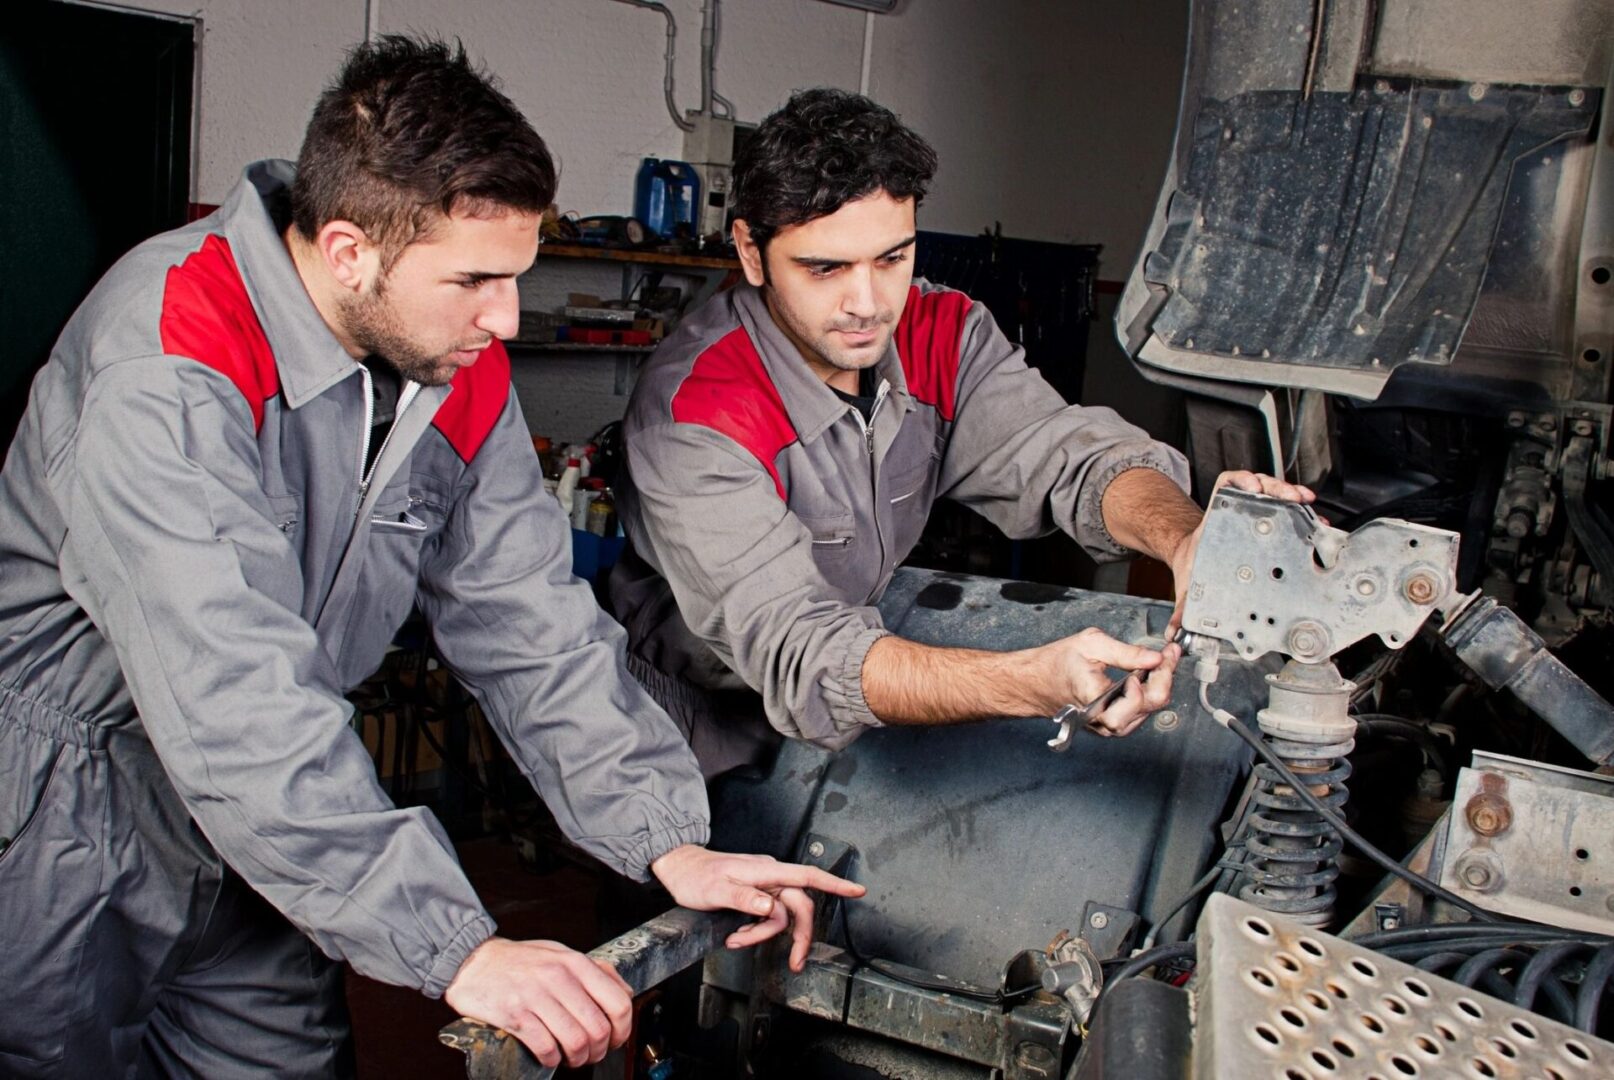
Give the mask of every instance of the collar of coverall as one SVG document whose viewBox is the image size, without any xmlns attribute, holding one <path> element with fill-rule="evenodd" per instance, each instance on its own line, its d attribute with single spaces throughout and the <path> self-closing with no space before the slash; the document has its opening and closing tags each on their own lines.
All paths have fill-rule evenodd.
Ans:
<svg viewBox="0 0 1614 1080">
<path fill-rule="evenodd" d="M 289 406 L 294 409 L 322 394 L 334 384 L 359 372 L 362 366 L 347 353 L 319 314 L 302 283 L 266 202 L 287 195 L 296 169 L 291 161 L 270 159 L 248 165 L 241 179 L 220 208 L 220 224 L 274 354 L 282 391 Z"/>
<path fill-rule="evenodd" d="M 795 345 L 774 320 L 759 289 L 746 283 L 733 287 L 733 302 L 741 323 L 755 345 L 766 371 L 779 394 L 798 437 L 804 443 L 813 442 L 833 423 L 843 417 L 849 408 L 807 364 Z M 888 401 L 880 413 L 899 416 L 912 407 L 894 336 L 885 353 L 875 365 L 876 376 L 889 382 Z"/>
</svg>

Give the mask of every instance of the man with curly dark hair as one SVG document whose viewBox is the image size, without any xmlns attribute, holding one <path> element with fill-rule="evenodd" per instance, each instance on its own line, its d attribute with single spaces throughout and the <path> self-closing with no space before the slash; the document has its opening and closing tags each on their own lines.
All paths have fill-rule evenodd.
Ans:
<svg viewBox="0 0 1614 1080">
<path fill-rule="evenodd" d="M 381 785 L 344 697 L 375 669 L 414 603 L 425 612 L 437 646 L 572 841 L 624 875 L 659 879 L 683 905 L 739 908 L 756 920 L 729 940 L 747 946 L 793 926 L 792 965 L 803 966 L 813 914 L 804 886 L 858 896 L 862 889 L 815 869 L 706 850 L 709 811 L 697 764 L 672 724 L 622 668 L 622 634 L 572 572 L 568 527 L 543 485 L 500 341 L 517 331 L 516 277 L 532 264 L 557 174 L 543 139 L 457 46 L 386 36 L 356 50 L 317 106 L 298 162 L 256 162 L 214 216 L 142 243 L 108 273 L 70 320 L 40 376 L 0 477 L 0 979 L 10 992 L 0 1033 L 0 1073 L 8 1077 L 327 1077 L 351 1071 L 340 960 L 514 1033 L 547 1064 L 596 1062 L 630 1034 L 631 993 L 616 972 L 557 942 L 502 939 L 429 811 L 393 805 Z"/>
<path fill-rule="evenodd" d="M 612 605 L 630 632 L 630 667 L 682 726 L 709 776 L 760 756 L 780 733 L 839 749 L 870 727 L 887 724 L 947 724 L 997 716 L 1045 717 L 1099 693 L 1107 666 L 1142 671 L 1093 724 L 1100 735 L 1126 735 L 1168 700 L 1178 647 L 1156 651 L 1119 642 L 1093 628 L 1037 648 L 1005 653 L 923 646 L 886 632 L 874 606 L 941 496 L 963 502 L 1018 539 L 1064 530 L 1098 559 L 1140 551 L 1168 563 L 1181 586 L 1191 567 L 1201 513 L 1184 493 L 1188 477 L 1184 457 L 1106 409 L 1067 405 L 1024 361 L 984 308 L 964 294 L 913 278 L 916 214 L 938 166 L 934 150 L 889 110 L 858 94 L 819 88 L 798 93 L 760 125 L 735 162 L 733 232 L 747 283 L 712 300 L 665 341 L 640 377 L 624 424 L 630 480 L 618 501 L 631 547 L 611 578 Z M 1309 491 L 1253 474 L 1233 474 L 1227 483 L 1307 500 Z"/>
</svg>

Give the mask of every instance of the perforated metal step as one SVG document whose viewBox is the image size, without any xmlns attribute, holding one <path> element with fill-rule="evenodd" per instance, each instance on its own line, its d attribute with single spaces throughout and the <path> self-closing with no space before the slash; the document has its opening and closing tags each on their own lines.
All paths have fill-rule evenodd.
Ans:
<svg viewBox="0 0 1614 1080">
<path fill-rule="evenodd" d="M 1209 900 L 1198 924 L 1198 963 L 1195 981 L 1195 1075 L 1198 1080 L 1335 1080 L 1339 1078 L 1505 1080 L 1528 1077 L 1543 1080 L 1607 1080 L 1614 1077 L 1614 1045 L 1551 1020 L 1220 893 Z"/>
</svg>

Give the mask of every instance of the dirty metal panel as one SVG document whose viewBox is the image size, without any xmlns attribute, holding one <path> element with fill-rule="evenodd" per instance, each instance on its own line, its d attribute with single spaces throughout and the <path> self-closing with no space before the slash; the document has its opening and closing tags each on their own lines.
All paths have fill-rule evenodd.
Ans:
<svg viewBox="0 0 1614 1080">
<path fill-rule="evenodd" d="M 1223 488 L 1213 498 L 1194 565 L 1184 615 L 1184 629 L 1228 642 L 1247 660 L 1275 651 L 1310 663 L 1323 660 L 1375 633 L 1390 649 L 1399 649 L 1414 637 L 1427 617 L 1456 593 L 1457 533 L 1402 521 L 1377 519 L 1348 534 L 1323 524 L 1308 506 Z"/>
<path fill-rule="evenodd" d="M 1522 918 L 1604 934 L 1614 934 L 1614 853 L 1609 838 L 1614 836 L 1614 778 L 1476 754 L 1475 767 L 1461 770 L 1457 781 L 1440 884 L 1488 908 Z"/>
<path fill-rule="evenodd" d="M 1496 1080 L 1614 1076 L 1614 1045 L 1553 1021 L 1220 893 L 1209 900 L 1198 924 L 1194 1066 L 1195 1080 L 1221 1080 L 1228 1077 L 1322 1077 L 1343 1076 L 1492 1078 Z"/>
<path fill-rule="evenodd" d="M 1191 676 L 1176 679 L 1171 706 L 1125 740 L 1080 734 L 1069 754 L 1054 754 L 1044 745 L 1054 726 L 1043 720 L 1003 720 L 945 728 L 872 729 L 837 756 L 788 740 L 767 776 L 731 779 L 713 794 L 718 846 L 789 854 L 808 833 L 844 841 L 859 852 L 851 876 L 869 887 L 867 899 L 847 905 L 844 923 L 859 954 L 882 958 L 986 987 L 997 987 L 1005 964 L 1023 949 L 1042 949 L 1063 930 L 1080 931 L 1090 903 L 1157 919 L 1184 894 L 1217 850 L 1216 831 L 1249 755 L 1237 738 L 1200 713 Z M 1038 645 L 1094 625 L 1123 640 L 1158 646 L 1171 610 L 1157 601 L 904 568 L 879 604 L 887 627 L 920 643 L 1009 650 Z M 1266 701 L 1259 668 L 1228 661 L 1217 689 L 1229 707 L 1250 713 Z"/>
</svg>

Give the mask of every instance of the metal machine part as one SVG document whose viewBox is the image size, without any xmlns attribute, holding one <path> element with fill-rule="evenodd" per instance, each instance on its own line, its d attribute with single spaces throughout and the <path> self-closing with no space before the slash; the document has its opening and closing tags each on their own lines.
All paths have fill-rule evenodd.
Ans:
<svg viewBox="0 0 1614 1080">
<path fill-rule="evenodd" d="M 1376 520 L 1349 534 L 1322 523 L 1310 507 L 1224 487 L 1215 494 L 1208 511 L 1185 604 L 1183 626 L 1194 633 L 1222 640 L 1248 660 L 1273 651 L 1306 663 L 1319 663 L 1367 636 L 1376 635 L 1392 650 L 1404 647 L 1431 613 L 1456 593 L 1457 535 L 1448 531 L 1396 520 Z"/>
<path fill-rule="evenodd" d="M 1549 924 L 1614 936 L 1614 854 L 1609 843 L 1614 834 L 1614 778 L 1476 751 L 1472 767 L 1460 771 L 1448 830 L 1440 883 L 1496 911 Z"/>
<path fill-rule="evenodd" d="M 1218 894 L 1208 901 L 1198 924 L 1194 1022 L 1193 1077 L 1212 1080 L 1238 1075 L 1318 1078 L 1331 1076 L 1432 1077 L 1544 1077 L 1553 1080 L 1614 1075 L 1614 1045 L 1508 1003 L 1232 898 Z"/>
<path fill-rule="evenodd" d="M 1480 597 L 1460 607 L 1448 619 L 1441 632 L 1458 657 L 1493 689 L 1509 691 L 1594 762 L 1604 766 L 1614 760 L 1614 708 L 1547 649 L 1546 643 L 1511 610 L 1489 597 Z"/>
<path fill-rule="evenodd" d="M 1245 899 L 1312 925 L 1329 925 L 1333 920 L 1338 858 L 1344 845 L 1337 831 L 1293 793 L 1270 765 L 1261 760 L 1255 764 L 1256 788 L 1247 842 L 1249 883 L 1240 891 Z M 1330 809 L 1340 811 L 1349 796 L 1345 782 L 1352 770 L 1345 756 L 1353 749 L 1356 721 L 1347 714 L 1353 684 L 1341 678 L 1332 664 L 1302 664 L 1290 660 L 1279 674 L 1267 676 L 1272 702 L 1257 714 L 1260 728 L 1268 743 Z"/>
<path fill-rule="evenodd" d="M 1207 513 L 1187 593 L 1183 624 L 1195 635 L 1196 675 L 1206 687 L 1218 679 L 1221 643 L 1251 659 L 1275 652 L 1290 658 L 1279 673 L 1268 675 L 1269 704 L 1256 717 L 1267 743 L 1327 807 L 1337 813 L 1345 804 L 1356 723 L 1349 711 L 1354 684 L 1342 678 L 1329 658 L 1343 648 L 1375 634 L 1393 650 L 1405 646 L 1434 609 L 1456 593 L 1457 536 L 1449 532 L 1392 520 L 1375 521 L 1350 534 L 1323 524 L 1307 506 L 1225 488 L 1215 494 Z M 1342 837 L 1265 762 L 1257 762 L 1243 898 L 1319 927 L 1333 922 Z"/>
<path fill-rule="evenodd" d="M 612 964 L 636 994 L 644 992 L 699 962 L 709 952 L 722 947 L 724 939 L 746 920 L 736 912 L 699 912 L 677 907 L 589 952 L 590 957 Z M 468 1080 L 549 1080 L 555 1069 L 541 1065 L 515 1036 L 471 1019 L 462 1019 L 445 1026 L 438 1035 L 441 1042 L 466 1054 Z"/>
</svg>

